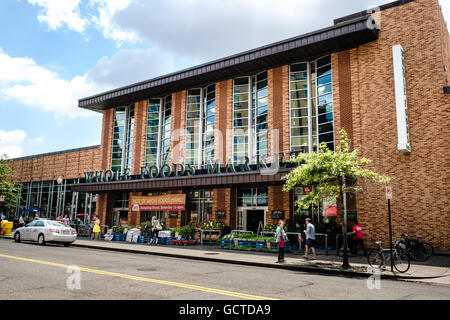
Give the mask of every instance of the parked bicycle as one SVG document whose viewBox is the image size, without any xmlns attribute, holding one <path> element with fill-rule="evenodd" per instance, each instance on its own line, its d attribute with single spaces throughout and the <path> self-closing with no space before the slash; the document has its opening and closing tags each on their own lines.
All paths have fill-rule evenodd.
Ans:
<svg viewBox="0 0 450 320">
<path fill-rule="evenodd" d="M 421 236 L 417 236 L 413 239 L 403 232 L 401 241 L 405 244 L 406 248 L 406 252 L 410 258 L 417 261 L 424 262 L 433 255 L 434 251 L 432 245 L 426 242 L 420 242 Z"/>
<path fill-rule="evenodd" d="M 380 240 L 375 242 L 379 248 L 371 250 L 368 255 L 368 262 L 370 266 L 379 268 L 380 269 L 390 266 L 390 249 L 382 248 Z M 393 260 L 393 265 L 396 270 L 401 273 L 407 272 L 410 267 L 410 260 L 408 255 L 405 250 L 405 245 L 398 240 L 393 246 L 393 250 L 392 254 Z"/>
</svg>

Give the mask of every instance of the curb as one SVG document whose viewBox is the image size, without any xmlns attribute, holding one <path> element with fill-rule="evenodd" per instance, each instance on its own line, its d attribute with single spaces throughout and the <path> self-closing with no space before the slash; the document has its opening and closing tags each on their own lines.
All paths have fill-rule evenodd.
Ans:
<svg viewBox="0 0 450 320">
<path fill-rule="evenodd" d="M 74 243 L 70 246 L 77 247 L 81 247 L 101 250 L 123 252 L 137 254 L 144 254 L 169 257 L 195 260 L 231 264 L 235 264 L 259 267 L 296 271 L 315 272 L 313 273 L 339 275 L 349 277 L 362 277 L 367 278 L 374 274 L 364 272 L 340 270 L 323 268 L 313 266 L 297 265 L 285 265 L 281 264 L 275 265 L 264 263 L 253 262 L 238 260 L 234 260 L 206 257 L 191 256 L 159 252 L 146 252 L 137 250 L 121 248 L 101 247 L 85 244 L 76 244 Z M 380 277 L 395 280 L 408 280 L 429 279 L 442 277 L 446 275 L 428 277 L 406 276 L 387 274 L 382 273 Z"/>
<path fill-rule="evenodd" d="M 109 251 L 122 252 L 136 254 L 144 254 L 169 257 L 176 258 L 215 262 L 220 263 L 235 264 L 259 267 L 297 271 L 311 272 L 319 274 L 338 275 L 348 277 L 362 277 L 366 278 L 372 276 L 372 273 L 355 271 L 331 269 L 327 268 L 322 268 L 314 266 L 298 265 L 271 264 L 238 260 L 233 260 L 208 257 L 192 256 L 160 252 L 148 252 L 131 249 L 107 247 L 102 247 L 86 244 L 80 244 L 72 243 L 72 247 L 88 248 L 93 249 Z M 405 276 L 393 274 L 385 274 L 381 273 L 381 278 L 396 280 L 421 280 L 440 278 L 450 275 L 450 274 L 446 274 L 435 276 Z M 13 236 L 4 236 L 1 238 L 6 239 L 13 240 Z"/>
</svg>

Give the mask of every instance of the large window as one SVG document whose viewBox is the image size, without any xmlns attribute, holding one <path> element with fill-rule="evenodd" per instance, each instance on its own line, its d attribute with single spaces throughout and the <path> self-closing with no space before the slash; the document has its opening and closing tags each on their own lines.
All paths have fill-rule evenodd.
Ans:
<svg viewBox="0 0 450 320">
<path fill-rule="evenodd" d="M 291 153 L 308 152 L 316 151 L 320 143 L 325 142 L 330 149 L 334 151 L 334 129 L 333 120 L 331 60 L 329 55 L 314 61 L 297 63 L 290 66 L 290 125 L 291 135 L 290 139 L 291 149 Z"/>
<path fill-rule="evenodd" d="M 268 206 L 268 188 L 249 188 L 247 189 L 238 189 L 237 194 L 237 207 L 246 206 L 252 206 L 250 207 L 259 206 Z"/>
<path fill-rule="evenodd" d="M 20 198 L 16 206 L 14 216 L 18 218 L 21 214 L 24 218 L 34 218 L 34 210 L 38 211 L 40 217 L 54 219 L 58 216 L 62 215 L 66 215 L 73 221 L 77 218 L 84 222 L 89 221 L 91 215 L 95 210 L 95 202 L 93 194 L 81 192 L 72 192 L 69 186 L 84 182 L 84 179 L 65 179 L 59 186 L 56 181 L 44 181 L 25 183 L 21 184 Z"/>
<path fill-rule="evenodd" d="M 193 222 L 203 222 L 208 221 L 212 213 L 213 201 L 212 197 L 211 190 L 194 190 L 189 193 L 190 207 L 190 220 Z"/>
<path fill-rule="evenodd" d="M 214 160 L 214 132 L 215 110 L 215 86 L 214 84 L 204 88 L 192 89 L 188 90 L 187 95 L 186 124 L 186 138 L 185 159 L 185 163 L 199 167 L 203 164 Z"/>
<path fill-rule="evenodd" d="M 146 150 L 146 166 L 157 165 L 161 165 L 169 163 L 170 144 L 171 124 L 171 95 L 169 95 L 164 98 L 150 99 L 148 103 L 147 114 Z"/>
<path fill-rule="evenodd" d="M 245 157 L 249 158 L 251 163 L 256 163 L 257 159 L 264 159 L 268 154 L 268 93 L 267 70 L 250 77 L 242 77 L 234 79 L 233 96 L 233 161 L 235 164 L 244 162 Z"/>
<path fill-rule="evenodd" d="M 115 109 L 114 117 L 113 142 L 111 170 L 115 171 L 119 170 L 123 173 L 125 169 L 131 169 L 133 141 L 134 125 L 134 104 L 127 107 L 119 107 Z"/>
</svg>

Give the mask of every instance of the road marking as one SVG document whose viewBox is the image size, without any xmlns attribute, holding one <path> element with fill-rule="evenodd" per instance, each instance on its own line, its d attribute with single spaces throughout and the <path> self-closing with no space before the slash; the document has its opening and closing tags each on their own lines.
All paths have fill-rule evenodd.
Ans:
<svg viewBox="0 0 450 320">
<path fill-rule="evenodd" d="M 169 281 L 148 278 L 106 271 L 82 267 L 80 267 L 80 270 L 89 273 L 122 278 L 124 279 L 133 280 L 177 287 L 217 294 L 252 300 L 280 300 L 278 299 L 253 295 L 223 290 L 210 288 L 194 285 Z M 16 260 L 29 262 L 62 268 L 66 269 L 71 266 L 47 261 L 45 261 L 1 254 L 0 253 L 0 257 Z"/>
</svg>

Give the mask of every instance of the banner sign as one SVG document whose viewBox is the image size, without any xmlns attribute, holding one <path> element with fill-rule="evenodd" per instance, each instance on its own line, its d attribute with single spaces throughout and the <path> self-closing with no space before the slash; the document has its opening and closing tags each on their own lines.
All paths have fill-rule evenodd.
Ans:
<svg viewBox="0 0 450 320">
<path fill-rule="evenodd" d="M 170 195 L 152 196 L 131 196 L 130 201 L 130 205 L 133 211 L 172 211 L 185 210 L 186 194 L 168 194 Z"/>
</svg>

